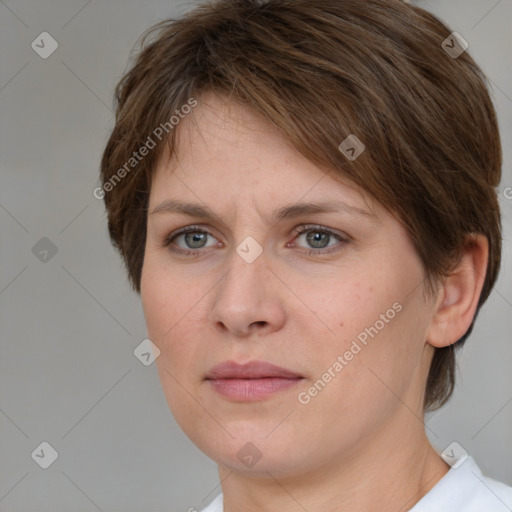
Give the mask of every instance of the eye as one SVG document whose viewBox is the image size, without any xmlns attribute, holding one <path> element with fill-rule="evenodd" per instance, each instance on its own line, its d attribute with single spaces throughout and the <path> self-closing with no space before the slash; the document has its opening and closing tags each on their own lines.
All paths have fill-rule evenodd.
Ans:
<svg viewBox="0 0 512 512">
<path fill-rule="evenodd" d="M 187 255 L 192 254 L 198 254 L 203 247 L 207 247 L 206 242 L 208 236 L 213 236 L 210 232 L 196 226 L 189 226 L 179 230 L 170 234 L 164 241 L 162 245 L 164 247 L 168 247 L 171 251 Z M 177 248 L 172 245 L 182 236 L 186 247 L 179 247 Z M 218 245 L 218 242 L 212 245 Z"/>
<path fill-rule="evenodd" d="M 212 247 L 219 246 L 220 242 L 217 241 L 209 246 L 206 243 L 208 236 L 214 237 L 209 231 L 198 226 L 188 226 L 168 235 L 163 242 L 161 246 L 166 247 L 173 252 L 185 255 L 199 255 L 205 247 Z M 328 253 L 338 249 L 336 243 L 329 245 L 330 240 L 338 241 L 340 243 L 345 243 L 349 240 L 340 234 L 318 225 L 306 225 L 298 227 L 293 231 L 299 235 L 296 239 L 298 239 L 304 234 L 307 243 L 312 247 L 304 253 L 308 255 Z M 185 246 L 180 246 L 177 242 L 181 237 Z M 289 243 L 286 247 L 290 247 Z"/>
<path fill-rule="evenodd" d="M 295 239 L 299 239 L 303 235 L 305 235 L 305 239 L 308 244 L 314 248 L 305 252 L 309 255 L 314 254 L 320 254 L 330 252 L 336 249 L 336 243 L 329 245 L 329 240 L 336 239 L 334 240 L 345 244 L 348 240 L 344 237 L 326 228 L 315 225 L 307 225 L 299 227 L 294 231 L 300 235 Z M 324 249 L 328 247 L 334 247 L 334 249 L 330 248 L 326 250 Z"/>
</svg>

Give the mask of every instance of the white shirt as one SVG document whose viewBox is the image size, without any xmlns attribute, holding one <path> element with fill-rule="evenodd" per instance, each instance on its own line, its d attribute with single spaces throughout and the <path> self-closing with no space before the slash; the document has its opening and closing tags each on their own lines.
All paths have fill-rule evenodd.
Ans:
<svg viewBox="0 0 512 512">
<path fill-rule="evenodd" d="M 458 467 L 456 462 L 450 469 L 424 497 L 411 508 L 408 512 L 512 512 L 512 487 L 490 478 L 483 476 L 481 471 L 472 457 L 468 456 Z M 210 504 L 200 512 L 223 512 L 223 495 L 219 494 Z"/>
</svg>

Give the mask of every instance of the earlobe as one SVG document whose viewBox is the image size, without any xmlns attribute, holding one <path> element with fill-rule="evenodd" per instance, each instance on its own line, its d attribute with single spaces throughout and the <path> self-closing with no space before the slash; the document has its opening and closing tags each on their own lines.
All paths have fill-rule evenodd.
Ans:
<svg viewBox="0 0 512 512">
<path fill-rule="evenodd" d="M 485 279 L 488 259 L 488 239 L 482 234 L 473 234 L 468 236 L 464 252 L 460 261 L 450 274 L 444 279 L 434 306 L 431 323 L 428 330 L 427 343 L 435 347 L 445 347 L 456 342 L 466 333 L 470 326 L 475 314 Z"/>
</svg>

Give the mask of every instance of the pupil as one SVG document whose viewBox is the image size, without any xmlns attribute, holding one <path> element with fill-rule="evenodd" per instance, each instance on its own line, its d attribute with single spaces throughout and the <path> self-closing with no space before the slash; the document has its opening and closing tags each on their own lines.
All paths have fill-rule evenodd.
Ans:
<svg viewBox="0 0 512 512">
<path fill-rule="evenodd" d="M 308 240 L 311 244 L 311 242 L 314 244 L 320 241 L 322 237 L 325 238 L 327 237 L 327 234 L 323 233 L 315 232 L 317 233 L 311 234 L 308 236 Z M 323 247 L 323 245 L 320 246 Z"/>
<path fill-rule="evenodd" d="M 204 239 L 205 234 L 196 233 L 192 233 L 194 234 L 188 235 L 192 237 L 192 244 L 194 244 L 194 242 L 200 242 L 203 237 Z"/>
</svg>

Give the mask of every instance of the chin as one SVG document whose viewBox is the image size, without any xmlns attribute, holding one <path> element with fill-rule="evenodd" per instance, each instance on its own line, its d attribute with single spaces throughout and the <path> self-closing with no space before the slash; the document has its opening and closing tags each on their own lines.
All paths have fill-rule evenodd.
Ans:
<svg viewBox="0 0 512 512">
<path fill-rule="evenodd" d="M 233 436 L 233 438 L 223 430 L 223 434 L 215 437 L 211 435 L 207 437 L 197 433 L 190 438 L 199 449 L 218 464 L 226 467 L 233 471 L 248 473 L 256 475 L 264 473 L 267 478 L 269 472 L 273 475 L 292 476 L 310 466 L 303 448 L 304 440 L 295 439 L 292 432 L 284 430 L 277 436 L 276 432 L 269 434 L 278 423 L 274 423 L 272 428 L 258 426 L 253 423 L 245 422 L 244 426 L 240 424 L 238 430 L 232 423 L 226 427 Z"/>
</svg>

